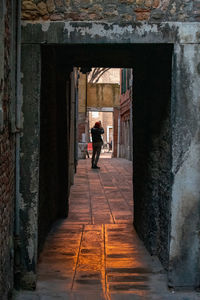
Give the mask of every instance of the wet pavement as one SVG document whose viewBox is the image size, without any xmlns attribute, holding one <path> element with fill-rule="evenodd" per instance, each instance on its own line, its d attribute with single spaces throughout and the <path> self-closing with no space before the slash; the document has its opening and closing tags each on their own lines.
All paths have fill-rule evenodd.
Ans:
<svg viewBox="0 0 200 300">
<path fill-rule="evenodd" d="M 133 227 L 132 163 L 123 159 L 112 159 L 100 158 L 100 170 L 92 170 L 89 159 L 79 161 L 78 169 L 75 179 L 75 185 L 71 188 L 70 201 L 70 209 L 68 218 L 57 222 L 47 238 L 44 249 L 40 257 L 38 268 L 38 279 L 37 290 L 33 292 L 24 291 L 16 294 L 15 300 L 48 300 L 52 299 L 89 300 L 104 300 L 155 299 L 200 300 L 199 294 L 194 292 L 180 292 L 168 290 L 166 274 L 157 258 L 149 255 L 143 244 L 139 239 Z"/>
</svg>

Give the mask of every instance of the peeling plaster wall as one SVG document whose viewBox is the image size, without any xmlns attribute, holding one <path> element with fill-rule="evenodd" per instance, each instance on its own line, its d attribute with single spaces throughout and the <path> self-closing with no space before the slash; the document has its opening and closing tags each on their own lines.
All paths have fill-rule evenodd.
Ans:
<svg viewBox="0 0 200 300">
<path fill-rule="evenodd" d="M 200 282 L 199 269 L 200 269 L 199 260 L 199 256 L 200 204 L 200 145 L 200 72 L 199 64 L 200 62 L 200 45 L 177 45 L 175 49 L 173 94 L 173 113 L 172 117 L 173 129 L 173 140 L 172 153 L 173 165 L 172 169 L 173 177 L 172 193 L 171 222 L 170 251 L 170 266 L 169 281 L 172 286 L 190 286 L 192 285 L 199 286 Z"/>
<path fill-rule="evenodd" d="M 77 22 L 59 21 L 61 22 L 34 23 L 22 22 L 22 43 L 45 43 L 68 44 L 103 44 L 107 43 L 118 44 L 124 44 L 153 43 L 198 43 L 200 34 L 200 23 L 190 23 L 172 22 L 152 23 L 154 24 L 144 23 L 123 24 L 100 22 Z"/>
<path fill-rule="evenodd" d="M 134 223 L 139 235 L 144 242 L 147 248 L 152 254 L 157 255 L 167 270 L 168 267 L 170 220 L 171 186 L 171 132 L 170 113 L 171 107 L 170 103 L 171 99 L 171 70 L 172 48 L 166 46 L 166 49 L 149 51 L 147 56 L 141 61 L 133 67 L 133 76 L 134 80 L 133 91 L 133 159 L 134 213 Z"/>
<path fill-rule="evenodd" d="M 20 193 L 21 193 L 20 208 L 20 228 L 21 246 L 22 244 L 20 257 L 21 261 L 21 287 L 25 288 L 34 289 L 36 282 L 36 277 L 35 270 L 37 262 L 38 234 L 38 205 L 39 193 L 38 189 L 39 185 L 39 153 L 40 137 L 39 133 L 40 127 L 40 117 L 39 104 L 40 94 L 41 72 L 41 68 L 40 45 L 22 45 L 22 70 L 23 102 L 22 106 L 23 122 L 23 131 L 21 137 L 21 150 L 20 148 L 21 164 Z"/>
</svg>

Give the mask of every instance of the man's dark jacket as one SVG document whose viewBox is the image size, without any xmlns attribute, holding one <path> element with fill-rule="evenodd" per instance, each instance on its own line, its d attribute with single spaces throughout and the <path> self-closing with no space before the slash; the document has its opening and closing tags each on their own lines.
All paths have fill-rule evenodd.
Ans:
<svg viewBox="0 0 200 300">
<path fill-rule="evenodd" d="M 99 142 L 103 142 L 101 137 L 101 133 L 102 134 L 104 133 L 104 129 L 102 127 L 100 128 L 93 127 L 91 130 L 92 138 L 92 142 L 94 143 Z"/>
</svg>

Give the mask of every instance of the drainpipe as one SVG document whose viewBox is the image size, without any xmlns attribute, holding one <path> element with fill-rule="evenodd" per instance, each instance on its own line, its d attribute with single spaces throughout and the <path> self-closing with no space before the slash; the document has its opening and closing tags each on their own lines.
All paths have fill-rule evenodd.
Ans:
<svg viewBox="0 0 200 300">
<path fill-rule="evenodd" d="M 20 156 L 20 141 L 21 119 L 21 0 L 17 0 L 17 19 L 16 42 L 16 57 L 17 55 L 16 63 L 17 67 L 16 74 L 17 87 L 16 88 L 17 92 L 16 93 L 16 147 L 15 154 L 16 166 L 15 173 L 16 179 L 15 202 L 15 258 L 15 284 L 16 288 L 19 288 L 20 272 L 20 222 L 19 218 L 20 208 Z"/>
<path fill-rule="evenodd" d="M 130 130 L 129 128 L 130 132 L 130 160 L 133 161 L 133 69 L 131 69 L 131 73 L 130 86 L 130 100 L 131 98 L 130 107 Z"/>
<path fill-rule="evenodd" d="M 75 139 L 74 143 L 75 151 L 75 172 L 76 172 L 78 161 L 78 99 L 79 83 L 79 75 L 80 77 L 78 69 L 76 67 L 76 73 L 77 77 L 76 75 L 75 92 L 75 118 L 74 122 L 75 134 Z"/>
<path fill-rule="evenodd" d="M 85 140 L 87 144 L 89 141 L 89 126 L 88 111 L 87 107 L 88 101 L 87 95 L 88 89 L 88 71 L 86 74 L 86 81 L 85 85 L 86 83 L 85 103 L 85 118 L 86 126 L 85 130 L 86 138 Z"/>
<path fill-rule="evenodd" d="M 0 19 L 1 17 L 0 24 L 0 38 L 1 36 L 0 43 L 0 54 L 2 59 L 4 59 L 4 41 L 3 36 L 4 38 L 5 24 L 4 20 L 5 14 L 5 1 L 2 1 L 1 5 L 0 3 Z M 4 84 L 3 80 L 4 76 L 4 70 L 3 63 L 0 67 L 0 133 L 2 133 L 4 129 L 4 119 L 3 102 L 2 104 L 3 98 L 3 94 Z"/>
</svg>

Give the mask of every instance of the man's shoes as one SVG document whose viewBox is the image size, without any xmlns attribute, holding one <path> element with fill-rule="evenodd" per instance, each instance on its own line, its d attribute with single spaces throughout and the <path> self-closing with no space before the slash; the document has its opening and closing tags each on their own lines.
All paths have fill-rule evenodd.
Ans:
<svg viewBox="0 0 200 300">
<path fill-rule="evenodd" d="M 95 169 L 99 169 L 101 168 L 96 165 L 92 165 L 92 167 L 90 168 Z"/>
<path fill-rule="evenodd" d="M 91 168 L 94 169 L 100 169 L 100 167 L 99 167 L 93 163 L 92 164 Z"/>
<path fill-rule="evenodd" d="M 100 167 L 96 165 L 95 165 L 91 168 L 96 169 L 100 169 Z"/>
</svg>

